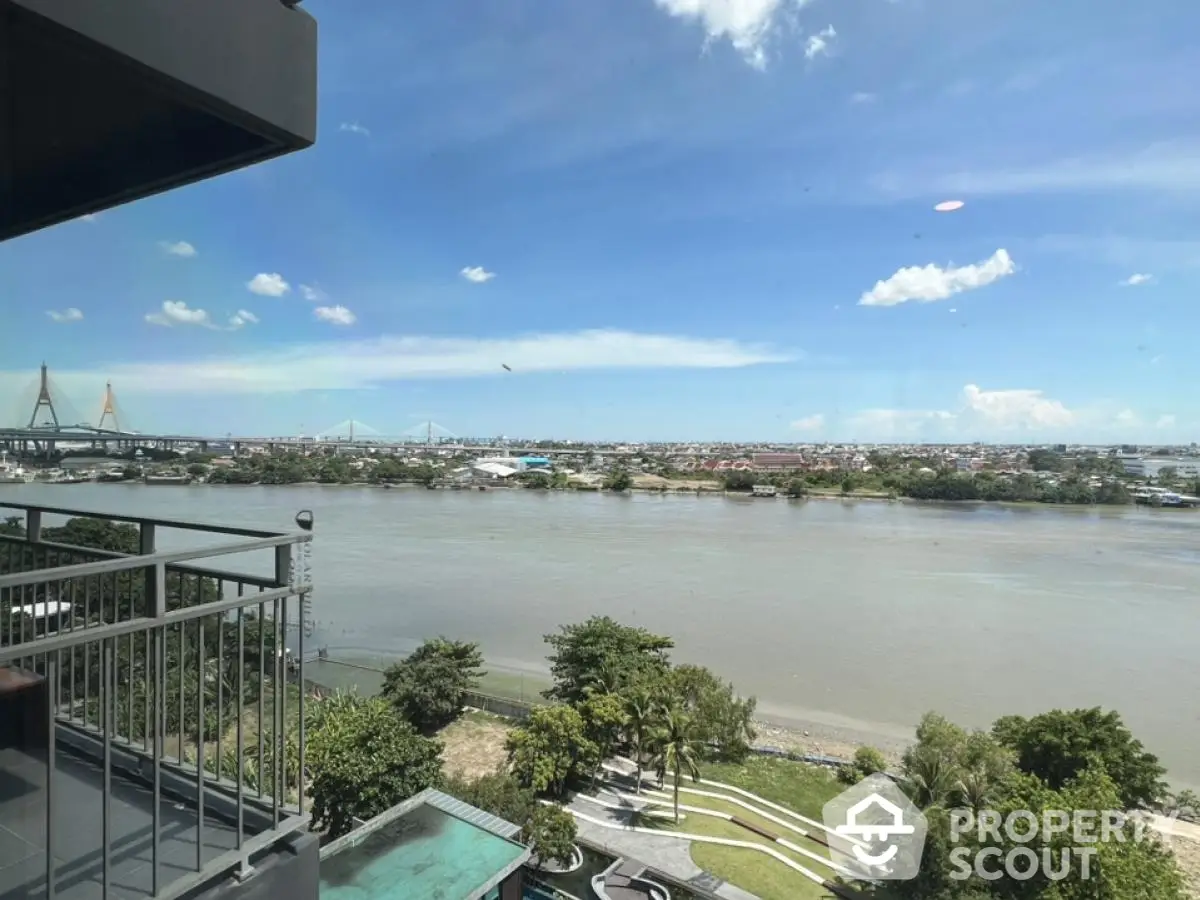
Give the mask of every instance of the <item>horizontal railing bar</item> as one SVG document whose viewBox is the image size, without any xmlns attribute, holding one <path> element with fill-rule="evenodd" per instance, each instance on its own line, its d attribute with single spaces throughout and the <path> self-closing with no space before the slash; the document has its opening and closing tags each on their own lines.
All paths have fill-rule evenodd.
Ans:
<svg viewBox="0 0 1200 900">
<path fill-rule="evenodd" d="M 278 535 L 234 544 L 226 544 L 200 549 L 154 553 L 46 569 L 34 570 L 30 572 L 0 576 L 0 589 L 118 572 L 136 570 L 159 564 L 169 565 L 190 560 L 249 552 L 311 541 L 311 533 L 298 532 L 293 534 Z"/>
<path fill-rule="evenodd" d="M 235 848 L 222 854 L 205 864 L 202 869 L 184 876 L 168 885 L 157 894 L 155 900 L 172 900 L 190 893 L 221 875 L 238 867 L 242 861 L 266 850 L 279 841 L 308 827 L 310 820 L 309 814 L 305 813 L 281 820 L 278 825 L 269 831 L 247 838 L 239 849 Z"/>
<path fill-rule="evenodd" d="M 300 591 L 288 586 L 240 597 L 230 597 L 166 613 L 161 617 L 139 617 L 128 621 L 82 628 L 0 648 L 0 665 L 15 660 L 85 645 L 105 639 L 140 633 L 239 608 L 245 608 L 280 599 L 299 596 Z"/>
<path fill-rule="evenodd" d="M 175 520 L 160 519 L 91 511 L 6 502 L 0 502 L 0 508 L 28 511 L 36 511 L 59 516 L 90 518 L 134 524 L 150 524 L 180 530 L 205 531 L 244 537 L 263 538 L 282 536 L 282 532 L 240 528 L 231 526 L 221 526 Z"/>
<path fill-rule="evenodd" d="M 45 541 L 31 542 L 22 538 L 5 535 L 0 535 L 0 544 L 6 543 L 17 544 L 35 548 L 44 548 L 52 550 L 94 555 L 106 559 L 143 559 L 148 558 L 138 554 L 131 554 L 57 542 Z M 234 581 L 258 587 L 275 587 L 276 583 L 274 577 L 231 572 L 226 570 L 212 569 L 197 566 L 173 565 L 171 571 L 228 581 Z M 58 567 L 49 567 L 32 571 L 48 572 L 56 571 Z M 54 580 L 48 576 L 46 580 Z"/>
</svg>

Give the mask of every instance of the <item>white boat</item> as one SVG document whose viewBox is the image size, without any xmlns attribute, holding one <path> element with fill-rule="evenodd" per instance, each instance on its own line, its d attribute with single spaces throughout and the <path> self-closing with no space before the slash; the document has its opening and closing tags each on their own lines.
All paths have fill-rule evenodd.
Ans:
<svg viewBox="0 0 1200 900">
<path fill-rule="evenodd" d="M 32 482 L 34 473 L 28 472 L 18 465 L 7 462 L 7 451 L 0 451 L 0 484 L 22 484 Z"/>
</svg>

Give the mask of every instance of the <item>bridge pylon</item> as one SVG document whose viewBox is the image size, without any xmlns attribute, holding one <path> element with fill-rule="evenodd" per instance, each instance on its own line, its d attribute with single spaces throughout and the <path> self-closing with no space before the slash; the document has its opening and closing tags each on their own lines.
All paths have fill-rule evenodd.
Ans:
<svg viewBox="0 0 1200 900">
<path fill-rule="evenodd" d="M 97 425 L 97 429 L 105 429 L 107 421 L 111 420 L 110 430 L 119 432 L 121 429 L 117 412 L 115 396 L 112 387 L 111 382 L 107 382 L 101 415 Z"/>
<path fill-rule="evenodd" d="M 38 394 L 27 428 L 34 429 L 37 425 L 38 417 L 43 408 L 48 411 L 54 430 L 59 431 L 61 427 L 50 390 L 47 364 L 43 362 L 40 368 L 40 377 Z"/>
</svg>

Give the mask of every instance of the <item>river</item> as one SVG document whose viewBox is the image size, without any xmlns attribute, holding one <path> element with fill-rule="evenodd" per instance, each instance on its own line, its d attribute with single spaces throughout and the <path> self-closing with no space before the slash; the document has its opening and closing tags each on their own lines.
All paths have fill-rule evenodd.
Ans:
<svg viewBox="0 0 1200 900">
<path fill-rule="evenodd" d="M 0 485 L 0 500 L 285 530 L 300 508 L 314 510 L 315 645 L 346 653 L 404 653 L 423 637 L 440 634 L 479 641 L 493 663 L 545 673 L 544 632 L 601 613 L 675 637 L 677 659 L 707 665 L 759 699 L 761 713 L 789 724 L 806 723 L 894 739 L 906 736 L 924 711 L 934 709 L 967 726 L 985 726 L 999 715 L 1096 705 L 1117 709 L 1180 785 L 1200 785 L 1200 664 L 1197 660 L 1200 515 L 1162 510 L 932 505 L 515 491 L 462 492 L 350 487 L 162 487 L 91 485 Z"/>
</svg>

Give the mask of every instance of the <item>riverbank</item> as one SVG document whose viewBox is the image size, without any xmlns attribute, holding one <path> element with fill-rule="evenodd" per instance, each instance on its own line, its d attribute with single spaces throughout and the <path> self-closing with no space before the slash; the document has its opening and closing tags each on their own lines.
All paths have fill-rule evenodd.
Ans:
<svg viewBox="0 0 1200 900">
<path fill-rule="evenodd" d="M 578 484 L 531 488 L 522 485 L 502 483 L 469 485 L 439 484 L 428 486 L 415 482 L 398 482 L 380 483 L 364 481 L 336 482 L 302 481 L 282 483 L 211 483 L 200 481 L 147 485 L 140 480 L 69 483 L 168 488 L 201 487 L 228 489 L 263 488 L 418 490 L 486 491 L 510 493 L 601 494 L 693 497 L 703 495 L 743 500 L 803 501 L 808 500 L 843 501 L 864 501 L 927 506 L 1064 509 L 1100 508 L 1109 509 L 1161 509 L 1167 512 L 1200 510 L 1200 506 L 1170 506 L 1156 507 L 1134 503 L 1078 503 L 1031 500 L 1023 501 L 975 499 L 959 500 L 917 498 L 874 490 L 852 490 L 847 492 L 837 488 L 809 488 L 803 496 L 790 497 L 783 490 L 771 497 L 756 496 L 747 491 L 725 489 L 719 482 L 663 479 L 659 481 L 636 483 L 623 491 L 614 491 L 598 485 Z M 34 482 L 45 486 L 62 487 L 68 483 Z"/>
<path fill-rule="evenodd" d="M 830 723 L 840 717 L 831 714 L 826 721 L 760 713 L 754 721 L 756 747 L 790 753 L 850 759 L 860 746 L 871 746 L 879 750 L 891 764 L 897 764 L 913 737 L 858 727 Z M 386 661 L 378 656 L 347 657 L 311 661 L 307 666 L 306 677 L 326 687 L 356 690 L 361 693 L 375 694 L 381 689 Z M 543 674 L 512 669 L 486 662 L 487 672 L 476 689 L 479 693 L 509 703 L 528 707 L 545 702 L 540 693 L 552 683 Z"/>
</svg>

